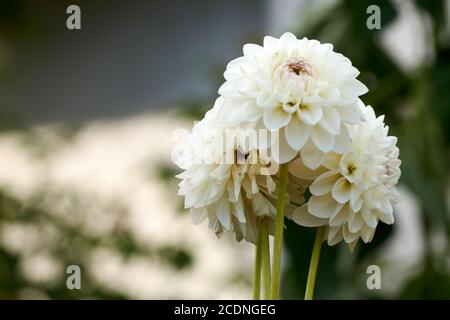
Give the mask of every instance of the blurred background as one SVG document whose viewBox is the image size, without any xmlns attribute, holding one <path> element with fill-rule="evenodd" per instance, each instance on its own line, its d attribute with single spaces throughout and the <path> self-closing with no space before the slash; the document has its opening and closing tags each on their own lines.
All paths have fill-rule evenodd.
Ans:
<svg viewBox="0 0 450 320">
<path fill-rule="evenodd" d="M 316 289 L 316 299 L 389 299 L 450 298 L 450 222 L 449 207 L 450 85 L 450 1 L 403 0 L 393 1 L 332 0 L 164 1 L 62 1 L 0 0 L 0 299 L 171 299 L 243 299 L 251 297 L 253 249 L 248 243 L 237 243 L 229 236 L 218 240 L 205 224 L 194 227 L 177 194 L 176 167 L 170 162 L 171 136 L 176 128 L 190 128 L 214 102 L 227 62 L 241 54 L 243 44 L 249 42 L 262 43 L 263 35 L 279 36 L 286 31 L 334 44 L 335 50 L 346 55 L 361 72 L 360 78 L 371 90 L 362 99 L 385 117 L 392 134 L 398 136 L 402 166 L 400 189 L 402 200 L 395 208 L 396 223 L 392 227 L 380 226 L 371 245 L 359 246 L 352 255 L 345 246 L 323 247 Z M 285 246 L 283 298 L 302 299 L 314 234 L 310 230 L 288 222 Z M 72 3 L 81 7 L 81 30 L 68 30 L 66 9 Z M 73 263 L 81 268 L 81 290 L 68 290 L 66 268 Z M 381 266 L 381 290 L 369 290 L 366 285 L 368 265 Z M 366 11 L 370 4 L 377 4 L 381 11 L 381 30 L 369 30 L 365 24 L 370 15 Z"/>
</svg>

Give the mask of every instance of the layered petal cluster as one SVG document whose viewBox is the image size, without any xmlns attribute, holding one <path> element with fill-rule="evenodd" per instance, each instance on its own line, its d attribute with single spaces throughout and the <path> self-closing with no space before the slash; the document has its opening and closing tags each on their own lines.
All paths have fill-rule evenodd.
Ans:
<svg viewBox="0 0 450 320">
<path fill-rule="evenodd" d="M 394 222 L 392 205 L 398 198 L 396 187 L 400 174 L 399 150 L 396 146 L 396 138 L 388 135 L 388 127 L 383 123 L 384 117 L 377 117 L 370 106 L 366 107 L 359 97 L 367 92 L 367 88 L 357 79 L 359 72 L 346 57 L 332 50 L 334 46 L 305 38 L 297 39 L 292 33 L 286 33 L 278 39 L 267 35 L 262 46 L 251 44 L 244 45 L 242 56 L 229 63 L 224 74 L 226 80 L 219 90 L 219 96 L 214 106 L 181 142 L 175 162 L 184 171 L 177 176 L 181 180 L 178 194 L 184 196 L 185 207 L 189 208 L 194 224 L 208 219 L 210 228 L 220 235 L 225 232 L 234 232 L 238 240 L 244 239 L 256 243 L 259 219 L 268 216 L 272 230 L 276 211 L 278 172 L 267 168 L 289 163 L 289 179 L 285 216 L 304 226 L 313 227 L 326 226 L 325 238 L 331 246 L 343 241 L 353 248 L 360 238 L 366 243 L 372 240 L 379 221 L 389 224 Z M 260 130 L 271 133 L 270 140 L 248 145 L 248 130 Z M 305 205 L 303 196 L 306 186 L 312 195 Z"/>
<path fill-rule="evenodd" d="M 208 218 L 210 229 L 214 230 L 217 235 L 227 232 L 234 232 L 237 240 L 245 239 L 250 242 L 255 243 L 258 235 L 258 223 L 260 218 L 265 216 L 269 217 L 270 225 L 269 229 L 273 230 L 273 224 L 276 213 L 276 203 L 277 173 L 267 170 L 272 164 L 272 159 L 266 156 L 256 148 L 249 147 L 245 138 L 247 134 L 243 127 L 235 128 L 222 128 L 217 126 L 217 109 L 213 108 L 206 115 L 204 119 L 196 124 L 190 134 L 186 136 L 179 144 L 175 163 L 184 171 L 177 176 L 180 180 L 178 194 L 184 196 L 185 208 L 189 208 L 192 220 L 196 225 Z M 290 192 L 289 199 L 294 200 L 297 205 L 304 202 L 303 195 L 304 189 L 295 183 L 295 177 L 291 178 L 289 188 Z M 295 209 L 294 205 L 290 204 L 286 207 L 288 216 Z"/>
<path fill-rule="evenodd" d="M 245 123 L 255 123 L 270 130 L 280 130 L 280 151 L 277 161 L 281 163 L 289 162 L 300 153 L 305 165 L 314 169 L 321 165 L 326 154 L 330 152 L 341 152 L 348 139 L 348 134 L 343 123 L 358 124 L 365 118 L 359 109 L 359 97 L 368 91 L 366 86 L 356 79 L 359 72 L 343 54 L 335 53 L 331 44 L 322 44 L 316 40 L 298 39 L 291 33 L 286 33 L 278 39 L 268 36 L 264 38 L 263 46 L 252 44 L 246 44 L 243 49 L 243 56 L 230 62 L 224 74 L 226 81 L 218 90 L 221 96 L 219 120 L 227 126 Z"/>
<path fill-rule="evenodd" d="M 312 181 L 310 188 L 311 196 L 308 203 L 296 209 L 293 215 L 293 220 L 301 225 L 311 227 L 327 225 L 326 237 L 329 245 L 335 245 L 343 239 L 352 249 L 360 238 L 366 243 L 372 240 L 379 221 L 389 224 L 394 223 L 393 209 L 392 205 L 399 197 L 396 187 L 400 174 L 399 150 L 396 146 L 397 138 L 392 136 L 388 136 L 388 127 L 383 124 L 384 116 L 376 117 L 372 107 L 361 107 L 367 121 L 357 125 L 348 126 L 351 142 L 343 153 L 330 153 L 325 156 L 322 166 L 314 171 L 306 168 L 300 158 L 290 164 L 290 171 L 299 178 Z"/>
</svg>

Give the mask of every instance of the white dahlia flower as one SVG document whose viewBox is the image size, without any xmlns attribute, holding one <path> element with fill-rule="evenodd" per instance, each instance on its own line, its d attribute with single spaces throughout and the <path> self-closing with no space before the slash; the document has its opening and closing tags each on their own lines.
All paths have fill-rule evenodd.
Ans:
<svg viewBox="0 0 450 320">
<path fill-rule="evenodd" d="M 234 125 L 250 122 L 256 123 L 271 130 L 280 130 L 280 146 L 279 163 L 289 162 L 300 152 L 307 166 L 314 169 L 320 166 L 326 153 L 333 151 L 340 152 L 348 136 L 342 123 L 358 124 L 365 119 L 358 106 L 359 96 L 367 92 L 366 86 L 356 79 L 360 73 L 343 54 L 335 53 L 331 44 L 322 44 L 316 40 L 298 39 L 291 33 L 284 33 L 280 39 L 265 36 L 263 46 L 252 44 L 245 44 L 243 50 L 244 55 L 230 62 L 224 74 L 226 81 L 219 89 L 219 93 L 223 98 L 219 114 L 220 121 L 226 125 Z"/>
<path fill-rule="evenodd" d="M 308 203 L 296 209 L 292 217 L 294 221 L 301 225 L 311 227 L 327 225 L 326 237 L 329 245 L 334 245 L 343 240 L 353 249 L 359 237 L 366 243 L 372 241 L 379 220 L 389 225 L 394 222 L 392 203 L 399 198 L 398 192 L 395 187 L 400 176 L 400 169 L 399 150 L 396 146 L 397 138 L 392 136 L 388 136 L 388 127 L 383 124 L 384 116 L 376 117 L 372 107 L 362 107 L 367 121 L 357 125 L 348 125 L 351 141 L 344 154 L 330 153 L 325 156 L 323 166 L 315 170 L 311 170 L 305 167 L 300 159 L 294 160 L 290 165 L 290 172 L 300 178 L 313 181 L 310 187 L 311 196 Z"/>
<path fill-rule="evenodd" d="M 184 196 L 184 206 L 189 209 L 193 223 L 198 224 L 207 218 L 209 219 L 209 228 L 215 231 L 218 236 L 225 232 L 234 232 L 238 241 L 245 239 L 250 242 L 256 243 L 258 232 L 258 224 L 260 217 L 270 217 L 269 232 L 273 233 L 273 225 L 276 214 L 276 195 L 278 165 L 256 148 L 251 147 L 246 139 L 247 131 L 242 127 L 231 129 L 217 127 L 217 109 L 213 108 L 206 115 L 204 119 L 196 124 L 191 133 L 184 137 L 178 145 L 174 161 L 184 171 L 177 176 L 180 180 L 178 194 Z M 286 209 L 288 215 L 300 204 L 304 202 L 303 194 L 304 189 L 295 184 L 296 178 L 292 177 L 289 186 L 290 193 L 289 199 L 296 202 L 288 205 Z"/>
</svg>

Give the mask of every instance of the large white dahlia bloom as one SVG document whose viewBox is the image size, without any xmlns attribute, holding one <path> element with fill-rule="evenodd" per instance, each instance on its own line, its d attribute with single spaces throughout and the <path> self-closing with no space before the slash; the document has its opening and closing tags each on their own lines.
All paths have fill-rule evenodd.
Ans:
<svg viewBox="0 0 450 320">
<path fill-rule="evenodd" d="M 272 162 L 271 158 L 248 144 L 247 133 L 244 127 L 234 128 L 222 128 L 217 126 L 217 108 L 213 108 L 206 114 L 205 118 L 196 124 L 191 133 L 184 137 L 176 147 L 174 162 L 185 171 L 176 176 L 181 180 L 178 194 L 184 197 L 184 206 L 190 210 L 192 220 L 196 225 L 208 218 L 210 228 L 219 236 L 224 232 L 234 232 L 238 241 L 245 239 L 252 243 L 256 242 L 259 229 L 258 224 L 261 217 L 269 217 L 269 232 L 273 233 L 273 225 L 276 214 L 276 195 L 278 165 Z M 296 206 L 304 202 L 303 193 L 305 189 L 294 183 L 299 180 L 292 177 L 289 184 L 289 201 L 296 201 L 288 204 L 286 209 L 288 217 L 293 211 Z"/>
<path fill-rule="evenodd" d="M 326 155 L 322 166 L 314 171 L 305 167 L 299 158 L 290 164 L 290 172 L 305 180 L 313 180 L 310 189 L 311 196 L 308 203 L 296 209 L 292 219 L 300 225 L 312 227 L 327 225 L 327 231 L 325 235 L 329 245 L 334 245 L 343 240 L 353 249 L 359 237 L 366 243 L 372 240 L 379 220 L 389 225 L 394 222 L 393 209 L 392 205 L 399 197 L 396 185 L 400 176 L 400 169 L 399 150 L 396 146 L 397 138 L 392 136 L 388 136 L 388 127 L 383 124 L 384 116 L 376 117 L 372 107 L 361 107 L 367 120 L 358 125 L 348 125 L 351 142 L 343 154 L 331 153 Z"/>
<path fill-rule="evenodd" d="M 219 114 L 220 121 L 227 125 L 235 125 L 249 122 L 253 122 L 268 129 L 280 131 L 280 154 L 277 160 L 281 163 L 289 162 L 300 152 L 305 164 L 312 169 L 320 166 L 326 154 L 332 151 L 340 152 L 348 137 L 343 123 L 359 124 L 365 118 L 358 106 L 359 96 L 367 92 L 366 86 L 356 79 L 359 72 L 343 54 L 335 53 L 331 44 L 322 44 L 316 40 L 298 39 L 291 33 L 285 33 L 278 39 L 266 35 L 263 45 L 245 44 L 243 50 L 244 55 L 230 62 L 224 74 L 226 81 L 219 89 L 219 94 L 223 97 Z"/>
</svg>

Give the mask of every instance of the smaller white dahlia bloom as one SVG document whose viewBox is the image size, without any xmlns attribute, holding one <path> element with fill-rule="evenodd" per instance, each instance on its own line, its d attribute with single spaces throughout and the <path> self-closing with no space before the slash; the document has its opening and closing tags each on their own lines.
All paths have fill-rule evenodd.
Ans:
<svg viewBox="0 0 450 320">
<path fill-rule="evenodd" d="M 331 44 L 322 44 L 316 40 L 298 39 L 291 33 L 285 33 L 278 39 L 266 35 L 263 45 L 249 44 L 244 45 L 243 56 L 230 62 L 224 74 L 226 81 L 218 90 L 223 99 L 221 103 L 219 120 L 227 125 L 236 125 L 248 122 L 255 122 L 271 130 L 280 131 L 280 151 L 278 163 L 288 163 L 300 153 L 306 165 L 314 169 L 321 165 L 325 155 L 331 151 L 340 152 L 348 136 L 342 123 L 358 124 L 365 119 L 358 106 L 359 97 L 367 92 L 366 86 L 356 79 L 360 73 L 343 54 L 335 53 Z"/>
<path fill-rule="evenodd" d="M 360 237 L 366 243 L 372 240 L 379 220 L 389 225 L 394 222 L 393 209 L 392 205 L 399 197 L 396 185 L 400 176 L 400 169 L 399 150 L 396 146 L 397 138 L 392 136 L 388 136 L 388 127 L 383 124 L 384 116 L 376 117 L 372 107 L 362 107 L 367 121 L 357 125 L 348 126 L 351 142 L 343 154 L 331 153 L 325 156 L 323 166 L 313 171 L 305 167 L 299 158 L 290 164 L 290 172 L 302 179 L 313 181 L 309 188 L 311 195 L 308 203 L 296 209 L 292 217 L 294 221 L 301 225 L 311 227 L 327 225 L 327 231 L 325 235 L 329 245 L 334 245 L 343 240 L 353 249 Z"/>
<path fill-rule="evenodd" d="M 196 124 L 191 133 L 184 137 L 176 147 L 178 149 L 174 161 L 184 171 L 177 176 L 180 180 L 178 194 L 184 197 L 185 208 L 189 209 L 193 223 L 198 224 L 208 218 L 210 228 L 219 236 L 225 232 L 234 232 L 238 241 L 245 239 L 250 242 L 256 243 L 258 232 L 258 224 L 261 217 L 270 217 L 269 229 L 272 234 L 274 221 L 276 214 L 276 195 L 278 165 L 273 166 L 272 159 L 256 148 L 251 147 L 246 139 L 246 131 L 243 127 L 232 129 L 217 127 L 217 109 L 213 108 L 206 115 L 204 119 Z M 304 189 L 295 184 L 295 176 L 289 183 L 290 198 L 296 205 L 288 203 L 287 210 L 288 217 L 297 205 L 304 202 L 303 195 Z"/>
</svg>

